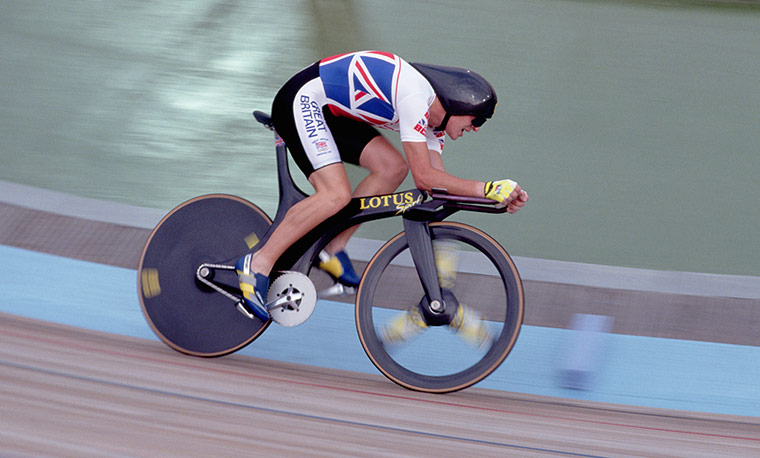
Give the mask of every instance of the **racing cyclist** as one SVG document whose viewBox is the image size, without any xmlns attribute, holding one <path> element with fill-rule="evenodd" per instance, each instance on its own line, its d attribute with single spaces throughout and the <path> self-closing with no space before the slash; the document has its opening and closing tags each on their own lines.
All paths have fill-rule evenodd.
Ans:
<svg viewBox="0 0 760 458">
<path fill-rule="evenodd" d="M 446 136 L 455 141 L 466 132 L 478 132 L 485 121 L 493 115 L 497 102 L 493 88 L 482 76 L 467 69 L 406 62 L 395 54 L 375 51 L 362 51 L 327 57 L 303 69 L 287 81 L 275 96 L 272 107 L 272 121 L 277 132 L 285 142 L 294 160 L 315 190 L 314 194 L 292 206 L 267 241 L 256 251 L 240 258 L 235 266 L 246 306 L 258 319 L 267 321 L 270 315 L 265 307 L 270 273 L 276 261 L 290 246 L 316 226 L 346 206 L 351 198 L 393 193 L 410 171 L 417 188 L 430 192 L 434 188 L 444 188 L 451 194 L 490 198 L 513 214 L 528 202 L 528 195 L 516 182 L 506 179 L 485 182 L 460 178 L 445 172 L 441 155 Z M 352 227 L 336 237 L 320 256 L 320 267 L 346 286 L 356 286 L 360 282 L 345 251 L 346 243 L 358 227 Z M 466 307 L 460 307 L 450 325 L 471 341 L 481 343 L 489 337 L 478 316 Z M 388 341 L 401 342 L 425 327 L 423 321 L 411 311 L 401 315 L 385 332 Z M 369 173 L 352 191 L 343 163 L 347 162 L 368 169 Z M 399 132 L 403 154 L 378 132 L 377 127 Z M 445 276 L 444 265 L 439 265 L 439 275 Z"/>
</svg>

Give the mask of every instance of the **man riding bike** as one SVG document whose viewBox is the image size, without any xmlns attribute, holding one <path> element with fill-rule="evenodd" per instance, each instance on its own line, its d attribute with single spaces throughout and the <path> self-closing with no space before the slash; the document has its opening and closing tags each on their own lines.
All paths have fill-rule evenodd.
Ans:
<svg viewBox="0 0 760 458">
<path fill-rule="evenodd" d="M 455 195 L 491 198 L 513 214 L 526 204 L 529 195 L 512 179 L 484 182 L 459 178 L 446 172 L 441 155 L 446 135 L 454 141 L 466 132 L 477 131 L 493 115 L 497 100 L 493 87 L 481 76 L 466 69 L 425 64 L 410 64 L 390 52 L 364 51 L 338 55 L 322 59 L 293 76 L 276 94 L 272 108 L 272 121 L 277 132 L 284 140 L 294 160 L 314 188 L 316 192 L 293 206 L 263 246 L 254 253 L 243 256 L 235 265 L 245 304 L 255 316 L 265 321 L 269 319 L 266 303 L 270 272 L 278 258 L 294 243 L 312 229 L 347 205 L 351 198 L 393 193 L 411 170 L 416 187 L 429 192 L 434 188 L 442 188 Z M 360 282 L 345 251 L 348 240 L 358 227 L 353 227 L 339 235 L 329 244 L 321 257 L 320 267 L 347 286 L 356 286 Z M 409 312 L 388 331 L 388 339 L 400 341 L 424 325 Z M 466 334 L 479 333 L 476 317 L 462 306 L 451 325 Z M 352 191 L 343 162 L 358 165 L 369 170 L 369 175 Z M 404 155 L 377 131 L 377 127 L 400 132 Z"/>
</svg>

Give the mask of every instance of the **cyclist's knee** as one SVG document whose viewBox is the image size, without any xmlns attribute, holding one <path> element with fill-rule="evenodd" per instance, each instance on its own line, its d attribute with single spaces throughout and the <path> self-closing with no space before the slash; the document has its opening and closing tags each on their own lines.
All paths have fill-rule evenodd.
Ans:
<svg viewBox="0 0 760 458">
<path fill-rule="evenodd" d="M 348 193 L 342 190 L 332 195 L 332 207 L 333 213 L 336 213 L 346 206 L 350 201 L 352 197 L 349 187 Z"/>
<path fill-rule="evenodd" d="M 383 162 L 382 166 L 371 168 L 370 172 L 381 179 L 385 183 L 389 184 L 394 189 L 398 187 L 407 175 L 409 170 L 407 163 L 400 157 L 389 156 L 387 161 Z"/>
<path fill-rule="evenodd" d="M 345 187 L 337 186 L 321 190 L 314 194 L 314 197 L 319 201 L 319 205 L 328 213 L 331 215 L 336 213 L 346 206 L 350 201 L 352 197 L 350 187 Z"/>
<path fill-rule="evenodd" d="M 396 161 L 392 161 L 388 166 L 385 172 L 384 177 L 387 182 L 395 184 L 396 186 L 400 185 L 407 175 L 409 171 L 408 164 L 403 159 Z"/>
</svg>

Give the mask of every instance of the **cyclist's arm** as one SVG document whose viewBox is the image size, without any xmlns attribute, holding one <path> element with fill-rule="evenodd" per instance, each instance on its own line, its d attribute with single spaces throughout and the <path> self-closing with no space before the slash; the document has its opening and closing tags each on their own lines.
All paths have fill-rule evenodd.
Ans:
<svg viewBox="0 0 760 458">
<path fill-rule="evenodd" d="M 428 149 L 432 167 L 438 170 L 446 172 L 445 169 L 441 154 L 438 152 L 433 150 L 429 150 Z"/>
<path fill-rule="evenodd" d="M 415 185 L 420 189 L 430 191 L 434 188 L 444 188 L 451 194 L 467 196 L 480 197 L 484 195 L 485 182 L 463 179 L 449 174 L 442 169 L 442 162 L 439 155 L 438 160 L 431 159 L 431 154 L 425 142 L 402 142 L 403 146 Z"/>
<path fill-rule="evenodd" d="M 527 193 L 515 182 L 515 187 L 513 192 L 505 204 L 509 213 L 515 213 L 525 206 L 529 198 Z M 432 150 L 428 150 L 428 156 L 431 168 L 452 178 L 466 182 L 471 180 L 461 180 L 446 173 L 440 152 Z M 470 195 L 452 191 L 451 188 L 447 188 L 450 193 L 460 195 Z M 414 176 L 414 169 L 410 161 L 410 167 Z M 482 197 L 482 194 L 475 194 L 476 197 Z M 406 143 L 404 143 L 405 147 L 406 152 Z M 414 182 L 417 183 L 416 177 Z M 436 188 L 440 186 L 432 186 Z M 409 153 L 406 154 L 409 158 Z"/>
</svg>

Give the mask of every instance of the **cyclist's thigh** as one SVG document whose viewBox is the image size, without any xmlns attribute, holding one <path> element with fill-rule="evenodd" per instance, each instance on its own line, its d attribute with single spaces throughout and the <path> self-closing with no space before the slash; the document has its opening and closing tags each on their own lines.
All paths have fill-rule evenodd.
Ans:
<svg viewBox="0 0 760 458">
<path fill-rule="evenodd" d="M 356 165 L 360 165 L 360 159 L 366 146 L 377 137 L 383 138 L 375 127 L 361 121 L 345 117 L 334 116 L 326 106 L 323 110 L 324 117 L 334 138 L 340 154 L 342 161 Z"/>
<path fill-rule="evenodd" d="M 405 176 L 408 167 L 406 162 L 400 151 L 383 136 L 380 135 L 367 144 L 361 154 L 359 165 L 364 168 L 374 171 L 393 170 L 400 170 Z"/>
</svg>

